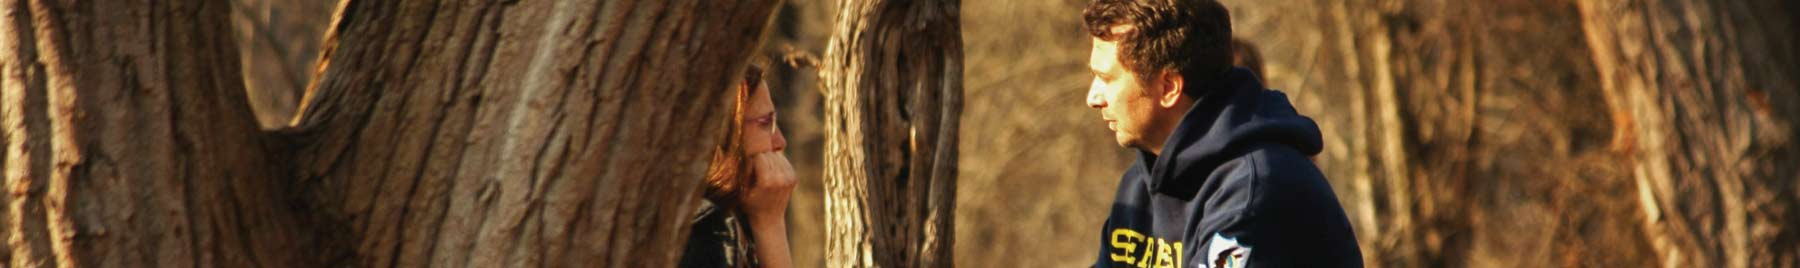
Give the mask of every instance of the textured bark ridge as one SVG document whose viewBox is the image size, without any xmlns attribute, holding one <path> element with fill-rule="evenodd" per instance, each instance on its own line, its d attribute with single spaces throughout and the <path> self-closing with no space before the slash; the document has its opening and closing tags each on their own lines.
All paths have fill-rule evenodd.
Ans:
<svg viewBox="0 0 1800 268">
<path fill-rule="evenodd" d="M 961 35 L 957 0 L 927 1 L 840 1 L 835 28 L 820 73 L 826 89 L 826 162 L 827 264 L 834 267 L 950 267 L 952 263 L 957 139 L 963 95 Z"/>
<path fill-rule="evenodd" d="M 1792 34 L 1797 30 L 1790 20 L 1793 3 L 1786 1 L 1579 0 L 1588 42 L 1617 128 L 1612 146 L 1626 155 L 1642 211 L 1642 228 L 1663 267 L 1800 267 L 1800 229 L 1800 199 L 1797 190 L 1800 172 L 1794 153 L 1800 152 L 1794 116 L 1800 115 L 1795 102 L 1800 60 Z"/>
<path fill-rule="evenodd" d="M 6 147 L 3 229 L 10 249 L 2 253 L 10 266 L 173 267 L 512 267 L 539 266 L 663 267 L 675 263 L 711 148 L 728 111 L 728 87 L 758 45 L 779 1 L 502 1 L 344 0 L 325 53 L 297 116 L 276 132 L 261 132 L 247 102 L 228 23 L 229 3 L 225 0 L 89 2 L 38 0 L 0 0 L 0 114 Z"/>
<path fill-rule="evenodd" d="M 297 174 L 320 208 L 345 225 L 368 266 L 415 265 L 488 267 L 552 265 L 657 266 L 672 264 L 681 244 L 711 146 L 729 110 L 727 89 L 759 42 L 777 1 L 710 3 L 703 1 L 529 1 L 513 2 L 349 1 L 339 19 L 335 48 L 327 53 L 326 67 L 292 127 L 309 141 L 297 155 Z"/>
</svg>

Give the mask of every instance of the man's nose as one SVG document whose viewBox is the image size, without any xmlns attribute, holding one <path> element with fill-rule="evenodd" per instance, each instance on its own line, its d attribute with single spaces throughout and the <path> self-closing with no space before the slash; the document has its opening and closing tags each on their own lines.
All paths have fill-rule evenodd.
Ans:
<svg viewBox="0 0 1800 268">
<path fill-rule="evenodd" d="M 1101 87 L 1097 86 L 1091 86 L 1087 92 L 1086 97 L 1086 104 L 1091 108 L 1103 108 L 1106 104 L 1101 95 L 1101 90 L 1098 89 Z"/>
</svg>

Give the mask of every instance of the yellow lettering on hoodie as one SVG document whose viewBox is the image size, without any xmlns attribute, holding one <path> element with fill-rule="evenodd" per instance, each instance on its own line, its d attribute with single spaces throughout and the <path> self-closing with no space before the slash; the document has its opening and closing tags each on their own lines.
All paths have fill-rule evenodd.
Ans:
<svg viewBox="0 0 1800 268">
<path fill-rule="evenodd" d="M 1110 233 L 1110 244 L 1113 249 L 1109 255 L 1110 260 L 1116 263 L 1121 263 L 1131 266 L 1146 268 L 1182 267 L 1183 260 L 1182 251 L 1183 247 L 1182 241 L 1176 240 L 1172 242 L 1166 239 L 1147 236 L 1135 230 L 1124 228 L 1115 228 Z"/>
<path fill-rule="evenodd" d="M 1109 256 L 1112 261 L 1117 262 L 1122 262 L 1129 265 L 1137 263 L 1132 255 L 1136 250 L 1138 241 L 1144 241 L 1144 235 L 1133 230 L 1120 228 L 1121 229 L 1114 229 L 1111 233 L 1111 244 L 1115 251 Z"/>
</svg>

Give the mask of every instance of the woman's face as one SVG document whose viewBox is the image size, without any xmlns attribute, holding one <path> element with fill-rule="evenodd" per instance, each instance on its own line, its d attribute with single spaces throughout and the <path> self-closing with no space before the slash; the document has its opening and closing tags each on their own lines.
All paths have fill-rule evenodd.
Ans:
<svg viewBox="0 0 1800 268">
<path fill-rule="evenodd" d="M 781 151 L 785 149 L 786 141 L 776 123 L 776 111 L 771 99 L 770 91 L 765 83 L 757 83 L 752 91 L 744 116 L 742 124 L 744 131 L 742 138 L 746 155 L 755 155 L 760 153 Z"/>
</svg>

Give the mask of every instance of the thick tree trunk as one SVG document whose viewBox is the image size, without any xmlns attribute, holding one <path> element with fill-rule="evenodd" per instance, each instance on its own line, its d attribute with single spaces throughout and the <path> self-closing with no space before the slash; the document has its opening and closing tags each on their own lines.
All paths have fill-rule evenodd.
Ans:
<svg viewBox="0 0 1800 268">
<path fill-rule="evenodd" d="M 729 110 L 729 86 L 741 72 L 744 60 L 756 49 L 779 1 L 745 1 L 725 4 L 696 1 L 528 1 L 518 2 L 350 1 L 340 15 L 335 48 L 327 52 L 326 67 L 293 125 L 308 142 L 296 156 L 297 172 L 314 205 L 345 226 L 363 266 L 414 265 L 491 267 L 551 265 L 660 266 L 674 264 L 685 234 L 710 151 Z"/>
<path fill-rule="evenodd" d="M 1663 267 L 1794 267 L 1800 264 L 1800 253 L 1795 250 L 1800 231 L 1793 228 L 1800 219 L 1800 201 L 1795 188 L 1800 177 L 1794 156 L 1800 147 L 1794 140 L 1797 93 L 1796 68 L 1794 29 L 1789 1 L 1723 1 L 1579 0 L 1588 41 L 1616 126 L 1613 146 L 1627 154 L 1643 214 L 1642 227 L 1658 254 Z"/>
<path fill-rule="evenodd" d="M 672 265 L 678 256 L 712 145 L 729 110 L 727 89 L 759 42 L 778 0 L 707 3 L 703 1 L 345 1 L 323 62 L 299 114 L 277 133 L 260 132 L 247 104 L 227 23 L 227 0 L 92 4 L 58 1 L 0 0 L 0 67 L 2 72 L 6 181 L 8 260 L 12 266 L 221 266 L 225 267 L 552 266 L 662 267 Z"/>
<path fill-rule="evenodd" d="M 949 267 L 952 261 L 957 137 L 962 100 L 962 57 L 958 2 L 954 0 L 927 1 L 841 1 L 839 6 L 836 25 L 820 72 L 826 88 L 826 133 L 827 249 L 827 264 L 834 267 Z"/>
<path fill-rule="evenodd" d="M 127 267 L 159 265 L 190 267 L 323 266 L 314 255 L 321 242 L 307 216 L 292 209 L 276 141 L 260 133 L 245 98 L 236 64 L 229 35 L 226 1 L 176 1 L 172 3 L 116 2 L 103 6 L 78 2 L 9 0 L 0 3 L 0 54 L 0 65 L 4 65 L 4 132 L 8 142 L 6 162 L 7 211 L 5 223 L 12 267 L 58 266 Z"/>
</svg>

